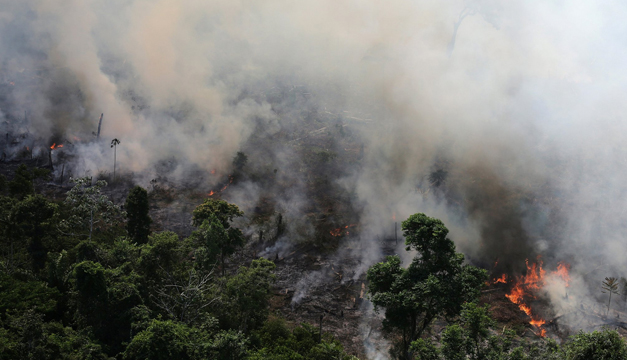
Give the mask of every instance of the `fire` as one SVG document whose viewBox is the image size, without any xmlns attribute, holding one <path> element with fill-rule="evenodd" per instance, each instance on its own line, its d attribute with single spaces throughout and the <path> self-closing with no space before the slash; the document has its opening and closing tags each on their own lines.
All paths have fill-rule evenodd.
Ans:
<svg viewBox="0 0 627 360">
<path fill-rule="evenodd" d="M 546 329 L 541 327 L 547 322 L 540 317 L 533 313 L 532 307 L 528 304 L 528 300 L 536 298 L 535 293 L 545 285 L 545 278 L 546 272 L 543 268 L 543 263 L 538 256 L 537 262 L 531 264 L 526 259 L 527 275 L 517 277 L 513 279 L 509 279 L 505 273 L 499 278 L 493 280 L 491 284 L 506 283 L 513 280 L 513 285 L 510 292 L 505 295 L 512 303 L 518 305 L 519 309 L 532 319 L 528 322 L 539 330 L 535 334 L 541 337 L 546 337 Z M 556 270 L 551 272 L 551 275 L 556 276 L 562 279 L 567 287 L 570 280 L 569 269 L 570 271 L 570 264 L 559 262 Z"/>
<path fill-rule="evenodd" d="M 49 148 L 52 150 L 56 149 L 57 148 L 63 148 L 63 144 L 56 145 L 56 143 L 52 143 L 54 144 Z"/>
<path fill-rule="evenodd" d="M 334 229 L 330 231 L 330 234 L 335 237 L 343 235 L 342 234 L 342 228 L 336 228 L 338 229 Z"/>
<path fill-rule="evenodd" d="M 538 290 L 543 282 L 544 280 L 544 276 L 546 272 L 542 267 L 542 261 L 538 259 L 539 264 L 533 263 L 530 267 L 528 260 L 526 260 L 527 274 L 524 278 L 524 283 L 528 288 Z"/>
<path fill-rule="evenodd" d="M 393 221 L 396 221 L 396 214 L 394 211 L 392 217 Z"/>
<path fill-rule="evenodd" d="M 219 192 L 224 192 L 228 187 L 234 180 L 233 176 L 229 175 L 229 182 L 220 189 Z M 211 190 L 208 194 L 208 196 L 211 196 L 217 193 L 216 191 Z M 212 171 L 212 172 L 213 173 L 215 170 Z"/>
<path fill-rule="evenodd" d="M 357 224 L 351 224 L 347 225 L 342 228 L 342 227 L 335 229 L 331 230 L 330 233 L 332 236 L 336 237 L 346 234 L 344 235 L 349 235 L 349 231 L 346 229 L 357 226 Z"/>
<path fill-rule="evenodd" d="M 503 283 L 503 284 L 507 283 L 507 275 L 505 274 L 504 273 L 501 277 L 493 280 L 492 284 Z"/>
<path fill-rule="evenodd" d="M 211 174 L 215 174 L 216 172 L 215 168 L 214 170 L 213 168 L 211 171 Z"/>
<path fill-rule="evenodd" d="M 569 273 L 570 267 L 570 265 L 562 262 L 558 262 L 557 270 L 552 272 L 552 274 L 557 276 L 561 278 L 563 281 L 565 285 L 565 287 L 569 287 L 570 277 Z"/>
</svg>

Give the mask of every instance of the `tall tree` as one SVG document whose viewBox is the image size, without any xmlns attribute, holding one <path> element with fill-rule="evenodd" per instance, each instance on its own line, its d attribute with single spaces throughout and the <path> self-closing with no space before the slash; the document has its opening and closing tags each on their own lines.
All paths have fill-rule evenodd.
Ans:
<svg viewBox="0 0 627 360">
<path fill-rule="evenodd" d="M 113 224 L 115 217 L 123 214 L 119 206 L 115 205 L 109 200 L 107 196 L 101 193 L 101 189 L 108 184 L 103 180 L 97 181 L 95 185 L 91 185 L 91 179 L 87 177 L 70 180 L 76 184 L 67 194 L 65 202 L 71 210 L 71 214 L 69 218 L 61 221 L 60 228 L 65 232 L 75 236 L 86 236 L 90 242 L 93 234 L 94 227 L 101 224 L 105 225 L 109 225 Z"/>
<path fill-rule="evenodd" d="M 22 164 L 17 169 L 15 172 L 14 177 L 8 184 L 9 191 L 12 196 L 20 200 L 29 195 L 34 193 L 34 189 L 33 182 L 34 178 L 32 173 L 27 169 L 26 165 Z"/>
<path fill-rule="evenodd" d="M 407 269 L 403 268 L 399 256 L 388 256 L 386 261 L 374 265 L 366 272 L 369 283 L 369 296 L 377 311 L 385 308 L 385 317 L 384 326 L 388 329 L 396 329 L 401 333 L 400 356 L 403 360 L 411 358 L 409 351 L 410 343 L 419 338 L 437 316 L 451 318 L 459 314 L 464 303 L 475 300 L 479 295 L 481 286 L 487 278 L 486 271 L 469 265 L 463 265 L 464 255 L 455 252 L 455 245 L 447 236 L 448 230 L 441 221 L 422 214 L 414 214 L 401 224 L 406 241 L 406 251 L 414 250 L 418 253 Z"/>
<path fill-rule="evenodd" d="M 128 234 L 136 243 L 142 244 L 146 243 L 150 234 L 150 227 L 152 220 L 149 215 L 149 211 L 148 194 L 146 190 L 139 186 L 135 186 L 128 194 L 125 204 L 125 209 L 127 216 L 127 224 L 126 226 Z"/>
<path fill-rule="evenodd" d="M 618 289 L 618 279 L 613 277 L 606 277 L 602 284 L 603 293 L 609 293 L 608 308 L 607 312 L 609 313 L 611 302 L 611 298 L 612 294 L 616 294 L 617 295 L 619 294 Z"/>
<path fill-rule="evenodd" d="M 197 260 L 201 267 L 206 270 L 212 268 L 216 261 L 214 260 L 219 259 L 223 275 L 225 275 L 225 262 L 226 258 L 233 254 L 236 250 L 244 245 L 245 239 L 240 229 L 230 227 L 226 230 L 224 226 L 215 215 L 211 215 L 209 219 L 205 220 L 198 230 L 192 234 L 193 241 L 197 247 Z"/>
<path fill-rule="evenodd" d="M 121 142 L 116 138 L 114 138 L 111 142 L 111 147 L 114 148 L 114 160 L 113 177 L 113 181 L 115 181 L 116 162 L 117 146 Z"/>
</svg>

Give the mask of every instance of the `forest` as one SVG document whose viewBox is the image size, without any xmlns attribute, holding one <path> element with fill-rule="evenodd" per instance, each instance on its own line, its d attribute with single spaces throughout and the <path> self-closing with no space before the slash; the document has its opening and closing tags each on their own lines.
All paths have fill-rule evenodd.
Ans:
<svg viewBox="0 0 627 360">
<path fill-rule="evenodd" d="M 149 215 L 149 193 L 138 185 L 130 190 L 124 204 L 115 205 L 102 191 L 107 181 L 88 178 L 73 179 L 73 186 L 62 201 L 49 199 L 37 193 L 35 185 L 48 177 L 48 170 L 20 165 L 10 179 L 1 177 L 0 230 L 2 234 L 0 280 L 0 358 L 5 359 L 318 359 L 355 359 L 333 335 L 310 323 L 291 323 L 269 309 L 275 277 L 273 261 L 261 257 L 244 264 L 229 262 L 229 258 L 246 246 L 247 237 L 231 223 L 244 213 L 236 206 L 220 199 L 208 198 L 193 210 L 192 223 L 196 230 L 185 239 L 170 231 L 152 232 L 154 225 Z M 402 223 L 407 250 L 417 251 L 413 261 L 405 268 L 398 256 L 390 256 L 368 269 L 368 296 L 376 310 L 385 314 L 384 327 L 388 338 L 394 343 L 389 355 L 398 359 L 458 360 L 467 359 L 513 360 L 518 359 L 627 359 L 627 345 L 617 332 L 609 329 L 588 333 L 580 332 L 562 344 L 548 338 L 530 342 L 519 338 L 512 329 L 496 328 L 488 304 L 478 304 L 480 290 L 487 279 L 487 271 L 464 263 L 464 256 L 456 252 L 454 243 L 447 236 L 448 230 L 442 221 L 416 213 Z M 431 325 L 439 318 L 448 324 L 439 337 L 431 331 Z"/>
</svg>

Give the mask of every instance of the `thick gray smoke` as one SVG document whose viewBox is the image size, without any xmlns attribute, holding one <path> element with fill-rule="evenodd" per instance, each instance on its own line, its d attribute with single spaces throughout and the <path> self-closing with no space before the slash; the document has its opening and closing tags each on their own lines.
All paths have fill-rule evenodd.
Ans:
<svg viewBox="0 0 627 360">
<path fill-rule="evenodd" d="M 376 237 L 389 230 L 393 213 L 399 221 L 418 211 L 442 219 L 451 230 L 451 236 L 473 262 L 513 273 L 523 272 L 525 259 L 543 255 L 547 266 L 561 260 L 572 262 L 574 274 L 588 274 L 580 292 L 587 295 L 587 286 L 605 276 L 626 276 L 624 231 L 627 218 L 624 202 L 627 189 L 625 101 L 627 50 L 625 45 L 627 5 L 618 1 L 496 1 L 490 0 L 422 1 L 230 1 L 122 0 L 106 1 L 0 0 L 0 104 L 3 132 L 34 134 L 41 149 L 59 140 L 75 141 L 77 159 L 73 173 L 96 172 L 110 168 L 109 140 L 119 137 L 118 158 L 122 170 L 135 172 L 143 182 L 154 177 L 156 165 L 173 164 L 172 173 L 183 179 L 192 169 L 226 175 L 235 152 L 245 147 L 273 166 L 294 166 L 288 145 L 270 151 L 250 144 L 251 139 L 297 131 L 317 115 L 349 113 L 363 142 L 362 166 L 331 181 L 357 197 L 360 209 L 362 270 L 382 257 Z M 283 208 L 305 213 L 309 199 L 301 193 L 285 192 L 278 201 Z M 241 191 L 241 201 L 262 196 L 252 184 Z M 100 113 L 105 113 L 100 144 L 93 141 Z"/>
</svg>

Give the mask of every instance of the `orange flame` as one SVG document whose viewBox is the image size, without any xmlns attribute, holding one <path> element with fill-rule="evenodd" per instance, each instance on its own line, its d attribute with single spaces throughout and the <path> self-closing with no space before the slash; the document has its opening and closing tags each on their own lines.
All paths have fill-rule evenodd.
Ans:
<svg viewBox="0 0 627 360">
<path fill-rule="evenodd" d="M 542 267 L 543 264 L 539 257 L 537 263 L 528 264 L 530 263 L 526 259 L 527 274 L 516 278 L 512 289 L 509 294 L 504 295 L 513 303 L 518 305 L 519 309 L 532 319 L 528 323 L 539 329 L 536 334 L 542 337 L 546 336 L 546 330 L 541 327 L 545 324 L 545 320 L 533 314 L 531 307 L 526 302 L 527 299 L 535 299 L 534 291 L 539 290 L 544 284 L 546 271 Z M 505 279 L 505 274 L 500 278 Z M 499 279 L 492 283 L 497 283 Z"/>
<path fill-rule="evenodd" d="M 49 148 L 52 150 L 54 150 L 56 148 L 62 148 L 63 146 L 63 144 L 56 145 L 56 143 L 52 143 L 54 144 Z"/>
<path fill-rule="evenodd" d="M 209 192 L 208 195 L 209 196 L 213 196 L 215 193 L 213 190 Z"/>
<path fill-rule="evenodd" d="M 552 274 L 559 276 L 563 281 L 565 283 L 565 287 L 569 287 L 570 277 L 569 273 L 570 267 L 570 265 L 566 263 L 560 262 L 559 261 L 557 268 L 557 270 L 552 272 Z"/>
<path fill-rule="evenodd" d="M 505 274 L 504 273 L 501 277 L 493 280 L 492 284 L 503 283 L 503 284 L 507 283 L 507 275 Z"/>
</svg>

